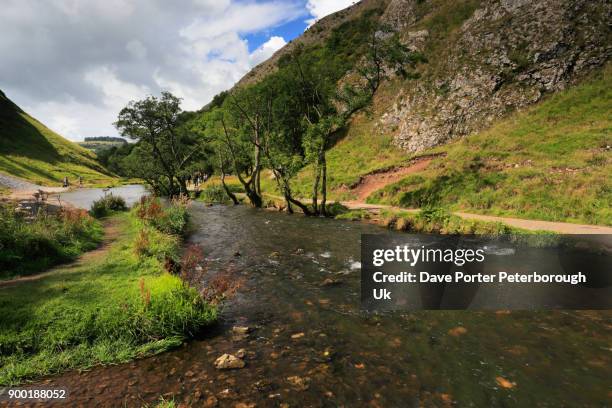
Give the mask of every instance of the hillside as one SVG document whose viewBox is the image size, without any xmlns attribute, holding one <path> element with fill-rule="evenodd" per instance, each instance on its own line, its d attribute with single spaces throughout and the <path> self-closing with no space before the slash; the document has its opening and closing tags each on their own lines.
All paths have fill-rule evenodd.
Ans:
<svg viewBox="0 0 612 408">
<path fill-rule="evenodd" d="M 76 143 L 80 146 L 84 148 L 92 151 L 97 154 L 103 151 L 110 149 L 114 147 L 120 147 L 126 144 L 126 141 L 120 141 L 98 140 L 88 140 Z"/>
<path fill-rule="evenodd" d="M 82 176 L 85 184 L 89 185 L 113 182 L 114 176 L 108 173 L 95 159 L 95 154 L 60 136 L 29 115 L 10 100 L 4 93 L 0 90 L 0 172 L 25 179 L 36 184 L 47 185 L 58 185 L 66 175 L 72 182 L 76 182 L 78 176 Z"/>
<path fill-rule="evenodd" d="M 316 24 L 293 43 L 302 43 L 307 48 L 328 47 L 335 34 L 364 18 L 368 10 L 377 10 L 373 17 L 400 33 L 404 44 L 426 56 L 427 62 L 418 65 L 418 78 L 401 79 L 397 77 L 379 87 L 369 112 L 357 114 L 328 153 L 328 183 L 333 199 L 357 199 L 359 186 L 368 174 L 384 174 L 390 169 L 401 176 L 401 169 L 410 165 L 415 157 L 442 153 L 423 170 L 386 181 L 392 185 L 368 196 L 368 202 L 381 202 L 408 207 L 430 205 L 474 212 L 561 221 L 612 224 L 610 186 L 606 176 L 610 171 L 610 92 L 608 63 L 612 50 L 608 22 L 612 6 L 604 1 L 556 0 L 551 2 L 450 0 L 392 0 L 363 2 L 326 18 L 322 25 Z M 289 44 L 269 61 L 255 68 L 241 83 L 248 83 L 273 72 L 271 66 L 295 45 Z M 307 197 L 311 188 L 311 169 L 307 167 L 298 175 L 294 188 L 296 194 Z M 270 191 L 274 190 L 273 181 L 266 179 L 263 186 Z M 357 52 L 362 44 L 354 43 L 352 49 Z"/>
<path fill-rule="evenodd" d="M 609 67 L 592 79 L 554 95 L 537 105 L 496 123 L 488 129 L 453 143 L 428 150 L 428 154 L 439 154 L 424 171 L 409 176 L 380 190 L 369 197 L 367 202 L 392 204 L 404 207 L 421 207 L 429 205 L 442 205 L 454 210 L 497 215 L 514 216 L 553 221 L 564 221 L 612 225 L 612 182 L 610 178 L 612 167 L 612 149 L 610 137 L 610 113 L 612 109 L 612 69 Z"/>
</svg>

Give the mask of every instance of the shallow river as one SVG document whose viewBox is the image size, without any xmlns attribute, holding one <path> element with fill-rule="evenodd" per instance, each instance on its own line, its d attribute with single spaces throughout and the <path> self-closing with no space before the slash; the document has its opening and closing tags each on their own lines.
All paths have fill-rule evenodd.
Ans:
<svg viewBox="0 0 612 408">
<path fill-rule="evenodd" d="M 376 407 L 513 406 L 605 406 L 610 404 L 611 313 L 605 312 L 481 312 L 448 311 L 376 314 L 366 314 L 359 311 L 359 238 L 362 233 L 389 233 L 385 230 L 369 224 L 299 217 L 241 207 L 192 205 L 195 230 L 189 241 L 202 246 L 206 257 L 207 275 L 197 284 L 204 285 L 207 278 L 223 272 L 242 282 L 237 295 L 228 301 L 219 324 L 204 337 L 171 352 L 127 364 L 95 369 L 84 374 L 70 373 L 48 380 L 50 384 L 68 386 L 73 402 L 83 405 L 130 406 L 156 402 L 160 396 L 194 406 L 234 406 L 238 403 L 254 403 L 258 406 Z M 233 353 L 242 348 L 247 349 L 246 368 L 229 371 L 217 371 L 212 364 L 223 353 Z M 251 330 L 247 338 L 232 335 L 232 326 L 248 326 Z M 324 285 L 327 278 L 337 281 L 336 285 Z"/>
<path fill-rule="evenodd" d="M 148 193 L 143 185 L 124 185 L 108 189 L 96 188 L 91 188 L 77 189 L 69 192 L 58 194 L 53 198 L 51 199 L 53 203 L 58 199 L 62 201 L 68 202 L 74 206 L 80 208 L 89 209 L 94 201 L 103 197 L 107 194 L 111 194 L 122 197 L 125 199 L 127 205 L 130 206 L 136 203 L 144 195 Z"/>
</svg>

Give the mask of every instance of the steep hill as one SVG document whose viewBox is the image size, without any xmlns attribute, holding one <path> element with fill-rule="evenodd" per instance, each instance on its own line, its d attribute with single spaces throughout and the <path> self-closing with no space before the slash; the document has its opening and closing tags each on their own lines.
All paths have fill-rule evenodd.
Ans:
<svg viewBox="0 0 612 408">
<path fill-rule="evenodd" d="M 60 136 L 29 115 L 10 100 L 0 90 L 0 172 L 25 179 L 36 184 L 47 185 L 58 185 L 64 177 L 68 176 L 71 182 L 76 182 L 77 176 L 82 176 L 85 184 L 98 184 L 111 182 L 115 177 L 108 173 L 95 159 L 95 154 Z"/>
<path fill-rule="evenodd" d="M 426 56 L 428 62 L 418 65 L 418 79 L 396 78 L 382 85 L 375 96 L 370 112 L 358 114 L 336 144 L 328 153 L 329 183 L 334 198 L 356 199 L 363 190 L 355 191 L 366 175 L 391 170 L 399 179 L 389 179 L 394 185 L 369 196 L 369 202 L 382 201 L 408 207 L 436 205 L 481 212 L 551 220 L 612 224 L 610 185 L 605 175 L 611 173 L 610 150 L 610 69 L 606 68 L 612 54 L 612 35 L 608 23 L 612 14 L 612 4 L 604 0 L 552 0 L 548 1 L 504 0 L 369 0 L 327 17 L 246 76 L 239 86 L 251 83 L 273 71 L 276 63 L 297 44 L 313 48 L 334 40 L 334 34 L 347 29 L 370 11 L 376 10 L 372 17 L 400 32 L 404 44 Z M 410 165 L 414 157 L 443 153 L 447 156 L 435 158 L 425 170 L 408 174 L 397 169 Z M 310 190 L 310 168 L 305 168 L 296 181 L 295 192 L 307 196 Z M 354 43 L 351 49 L 357 52 L 362 44 Z M 274 189 L 269 180 L 265 187 Z"/>
</svg>

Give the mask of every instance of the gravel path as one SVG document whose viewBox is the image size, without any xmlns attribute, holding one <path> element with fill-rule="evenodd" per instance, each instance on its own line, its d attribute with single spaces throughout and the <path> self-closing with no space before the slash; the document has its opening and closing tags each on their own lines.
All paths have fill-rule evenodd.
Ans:
<svg viewBox="0 0 612 408">
<path fill-rule="evenodd" d="M 11 198 L 31 198 L 31 195 L 39 190 L 42 190 L 50 193 L 67 191 L 67 188 L 59 187 L 51 187 L 38 185 L 13 176 L 2 173 L 0 173 L 0 185 L 11 189 Z"/>
<path fill-rule="evenodd" d="M 44 187 L 25 181 L 15 177 L 0 173 L 0 185 L 8 188 L 12 190 L 30 190 L 43 189 Z"/>
</svg>

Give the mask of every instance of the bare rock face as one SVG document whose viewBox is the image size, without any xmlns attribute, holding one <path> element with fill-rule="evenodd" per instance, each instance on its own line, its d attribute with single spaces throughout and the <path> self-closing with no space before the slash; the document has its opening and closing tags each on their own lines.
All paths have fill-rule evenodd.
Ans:
<svg viewBox="0 0 612 408">
<path fill-rule="evenodd" d="M 432 56 L 428 40 L 434 34 L 422 28 L 418 21 L 427 16 L 415 16 L 418 0 L 393 0 L 382 18 L 402 32 L 402 38 L 410 48 L 423 52 L 431 61 L 423 67 L 421 79 L 408 81 L 396 97 L 394 105 L 379 119 L 380 132 L 392 133 L 396 144 L 407 151 L 417 152 L 475 132 L 508 113 L 539 101 L 545 94 L 561 90 L 608 61 L 612 52 L 609 23 L 612 12 L 612 3 L 605 0 L 505 0 L 483 1 L 457 31 L 440 45 Z"/>
</svg>

